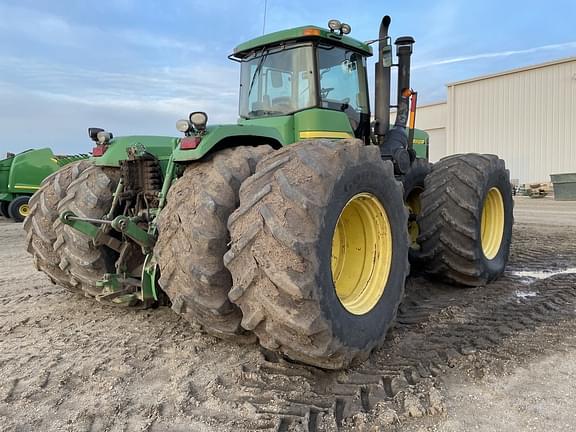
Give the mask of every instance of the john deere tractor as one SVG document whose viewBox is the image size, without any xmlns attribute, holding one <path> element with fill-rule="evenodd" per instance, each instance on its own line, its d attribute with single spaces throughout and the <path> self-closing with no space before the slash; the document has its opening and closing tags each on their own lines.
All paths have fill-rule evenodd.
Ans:
<svg viewBox="0 0 576 432">
<path fill-rule="evenodd" d="M 229 58 L 241 64 L 240 118 L 237 124 L 209 126 L 206 112 L 194 112 L 176 124 L 183 137 L 116 137 L 101 129 L 91 128 L 88 133 L 95 144 L 91 160 L 68 167 L 45 184 L 32 203 L 27 241 L 39 268 L 64 287 L 114 304 L 149 306 L 165 301 L 184 318 L 198 322 L 211 334 L 243 343 L 255 341 L 292 359 L 325 368 L 341 368 L 365 358 L 383 339 L 395 316 L 410 268 L 409 259 L 429 275 L 463 286 L 484 285 L 501 275 L 507 262 L 512 230 L 512 198 L 508 172 L 498 156 L 474 154 L 453 155 L 431 166 L 427 161 L 427 135 L 414 129 L 416 93 L 410 87 L 410 62 L 414 41 L 410 36 L 395 39 L 397 62 L 393 62 L 393 45 L 388 33 L 390 18 L 385 16 L 377 39 L 366 44 L 348 36 L 351 26 L 332 19 L 327 28 L 307 26 L 269 34 L 239 45 Z M 373 55 L 371 43 L 378 43 L 373 120 L 368 95 L 367 58 Z M 398 68 L 395 123 L 390 124 L 391 68 Z"/>
</svg>

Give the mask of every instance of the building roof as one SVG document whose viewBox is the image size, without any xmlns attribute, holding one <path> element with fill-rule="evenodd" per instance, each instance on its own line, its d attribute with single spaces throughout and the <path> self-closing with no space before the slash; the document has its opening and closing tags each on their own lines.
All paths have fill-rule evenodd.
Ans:
<svg viewBox="0 0 576 432">
<path fill-rule="evenodd" d="M 531 70 L 548 67 L 554 65 L 572 62 L 576 61 L 576 57 L 570 57 L 547 62 L 508 70 L 496 73 L 484 75 L 464 80 L 448 83 L 446 87 L 449 87 L 469 83 L 493 78 L 508 75 L 514 74 Z"/>
</svg>

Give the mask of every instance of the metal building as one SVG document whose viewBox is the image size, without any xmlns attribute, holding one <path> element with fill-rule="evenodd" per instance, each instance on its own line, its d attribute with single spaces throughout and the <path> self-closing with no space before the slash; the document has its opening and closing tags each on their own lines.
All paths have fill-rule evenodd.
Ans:
<svg viewBox="0 0 576 432">
<path fill-rule="evenodd" d="M 551 173 L 576 172 L 576 57 L 565 59 L 448 84 L 448 99 L 446 103 L 425 106 L 418 109 L 416 123 L 418 128 L 426 129 L 430 135 L 430 152 L 432 161 L 449 154 L 468 152 L 494 153 L 506 160 L 512 179 L 518 179 L 521 183 L 549 181 Z"/>
</svg>

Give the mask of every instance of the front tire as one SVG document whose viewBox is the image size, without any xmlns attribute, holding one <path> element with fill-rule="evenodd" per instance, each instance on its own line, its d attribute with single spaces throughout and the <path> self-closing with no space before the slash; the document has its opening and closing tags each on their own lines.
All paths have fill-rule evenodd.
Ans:
<svg viewBox="0 0 576 432">
<path fill-rule="evenodd" d="M 407 212 L 403 204 L 402 185 L 395 180 L 392 163 L 382 161 L 377 146 L 365 146 L 359 141 L 334 141 L 321 140 L 301 142 L 279 150 L 258 164 L 255 174 L 243 183 L 240 192 L 240 208 L 233 213 L 228 222 L 232 241 L 231 249 L 225 256 L 225 264 L 232 274 L 234 285 L 229 294 L 230 300 L 239 306 L 243 313 L 242 326 L 256 334 L 262 346 L 267 349 L 280 352 L 294 360 L 329 369 L 337 369 L 366 358 L 374 347 L 382 342 L 401 301 L 406 277 L 409 270 L 408 255 Z"/>
<path fill-rule="evenodd" d="M 513 218 L 513 201 L 509 173 L 503 160 L 494 155 L 478 154 L 461 154 L 445 158 L 434 165 L 431 173 L 426 179 L 425 191 L 422 195 L 423 210 L 419 220 L 421 231 L 419 239 L 422 257 L 425 262 L 425 271 L 430 275 L 459 285 L 474 286 L 482 286 L 497 278 L 503 273 L 508 260 L 512 234 Z"/>
</svg>

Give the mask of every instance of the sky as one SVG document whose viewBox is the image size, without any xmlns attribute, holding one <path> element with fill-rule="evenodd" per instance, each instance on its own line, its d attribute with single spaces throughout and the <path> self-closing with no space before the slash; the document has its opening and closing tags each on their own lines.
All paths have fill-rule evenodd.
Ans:
<svg viewBox="0 0 576 432">
<path fill-rule="evenodd" d="M 392 16 L 391 35 L 412 35 L 416 40 L 413 57 L 412 87 L 418 91 L 420 104 L 446 100 L 446 83 L 576 55 L 576 34 L 574 23 L 576 4 L 574 0 L 525 1 L 455 0 L 392 2 L 384 0 L 351 1 L 267 0 L 266 19 L 264 24 L 264 0 L 213 0 L 209 2 L 197 0 L 53 0 L 0 0 L 0 159 L 7 151 L 18 152 L 28 148 L 51 147 L 59 154 L 89 152 L 93 146 L 86 133 L 88 127 L 102 127 L 118 136 L 134 134 L 179 136 L 174 123 L 192 111 L 207 111 L 211 124 L 235 122 L 237 118 L 239 66 L 227 58 L 236 45 L 267 32 L 309 24 L 325 26 L 329 19 L 336 18 L 353 26 L 351 36 L 361 40 L 376 39 L 382 15 Z M 368 73 L 374 73 L 371 59 Z"/>
</svg>

